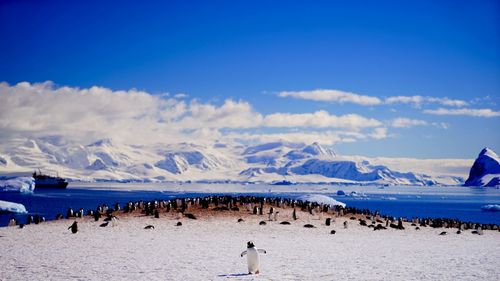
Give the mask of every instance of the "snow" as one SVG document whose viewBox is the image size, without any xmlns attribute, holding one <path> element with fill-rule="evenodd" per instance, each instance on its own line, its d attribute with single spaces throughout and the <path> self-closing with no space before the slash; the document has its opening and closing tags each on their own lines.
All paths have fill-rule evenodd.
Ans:
<svg viewBox="0 0 500 281">
<path fill-rule="evenodd" d="M 14 213 L 27 213 L 27 211 L 24 205 L 17 203 L 6 201 L 0 200 L 0 214 L 1 212 Z"/>
<path fill-rule="evenodd" d="M 464 184 L 467 186 L 485 186 L 492 187 L 499 186 L 500 178 L 500 159 L 496 153 L 492 150 L 486 147 L 480 153 L 472 166 L 470 170 L 469 177 Z"/>
<path fill-rule="evenodd" d="M 29 193 L 33 192 L 35 188 L 35 184 L 34 179 L 33 177 L 4 177 L 0 176 L 0 192 L 5 191 L 16 191 L 24 193 Z"/>
<path fill-rule="evenodd" d="M 342 202 L 340 202 L 330 197 L 324 195 L 316 194 L 309 194 L 307 195 L 303 195 L 297 198 L 299 200 L 312 202 L 316 202 L 316 203 L 328 205 L 333 206 L 341 206 L 345 208 L 346 204 Z"/>
<path fill-rule="evenodd" d="M 494 204 L 488 204 L 490 205 L 485 205 L 480 208 L 485 211 L 496 212 L 500 211 L 500 205 Z"/>
<path fill-rule="evenodd" d="M 54 136 L 35 139 L 13 139 L 0 144 L 0 156 L 5 160 L 0 163 L 3 172 L 24 171 L 33 171 L 40 167 L 47 171 L 57 171 L 61 177 L 84 181 L 178 181 L 184 182 L 191 181 L 205 182 L 209 181 L 260 182 L 270 183 L 283 180 L 295 182 L 384 184 L 427 185 L 461 185 L 473 160 L 463 159 L 440 159 L 426 160 L 402 158 L 372 158 L 334 154 L 333 148 L 317 143 L 308 144 L 284 142 L 265 143 L 254 146 L 244 145 L 238 143 L 210 144 L 177 143 L 169 144 L 151 144 L 139 146 L 107 139 L 84 144 L 68 141 Z"/>
<path fill-rule="evenodd" d="M 183 226 L 175 227 L 176 219 L 164 217 L 157 219 L 143 217 L 121 218 L 115 227 L 99 227 L 100 222 L 94 222 L 90 219 L 78 219 L 79 231 L 73 235 L 67 228 L 73 221 L 64 220 L 26 226 L 22 229 L 11 227 L 0 228 L 3 255 L 0 259 L 0 280 L 227 280 L 444 280 L 497 280 L 500 273 L 500 233 L 496 231 L 485 231 L 481 236 L 465 231 L 459 236 L 449 229 L 446 236 L 438 235 L 444 229 L 423 228 L 418 232 L 405 223 L 405 230 L 389 230 L 375 231 L 351 222 L 348 230 L 342 227 L 345 218 L 337 218 L 330 227 L 324 226 L 324 220 L 301 213 L 298 220 L 287 226 L 281 225 L 277 222 L 269 222 L 265 227 L 257 224 L 263 217 L 245 217 L 245 222 L 236 223 L 237 217 L 213 217 L 194 220 L 182 219 Z M 261 254 L 261 275 L 247 275 L 246 259 L 239 256 L 249 240 L 254 241 L 257 247 L 266 249 L 267 254 Z M 282 219 L 291 221 L 291 209 L 279 212 Z M 306 223 L 314 224 L 317 228 L 307 229 L 302 226 Z M 156 229 L 144 230 L 145 225 L 154 225 Z M 329 234 L 331 229 L 338 231 L 335 235 Z"/>
</svg>

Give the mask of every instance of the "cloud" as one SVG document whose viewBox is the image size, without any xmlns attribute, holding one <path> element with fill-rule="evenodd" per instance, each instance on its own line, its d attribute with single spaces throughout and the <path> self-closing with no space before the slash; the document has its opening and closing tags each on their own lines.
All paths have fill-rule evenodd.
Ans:
<svg viewBox="0 0 500 281">
<path fill-rule="evenodd" d="M 387 134 L 387 128 L 383 127 L 379 127 L 381 128 L 375 128 L 371 134 L 369 134 L 370 137 L 377 140 L 383 139 L 388 137 Z"/>
<path fill-rule="evenodd" d="M 376 105 L 381 104 L 382 101 L 379 98 L 371 96 L 361 95 L 354 93 L 337 90 L 321 89 L 309 91 L 285 91 L 278 93 L 278 97 L 290 97 L 298 99 L 317 101 L 320 101 L 343 104 L 344 103 L 351 103 L 363 105 Z"/>
<path fill-rule="evenodd" d="M 415 95 L 411 96 L 392 96 L 388 97 L 383 100 L 380 97 L 364 95 L 339 90 L 329 89 L 316 89 L 318 90 L 304 91 L 284 91 L 277 94 L 280 97 L 290 97 L 298 99 L 327 102 L 343 104 L 344 103 L 350 103 L 368 106 L 387 104 L 410 104 L 419 108 L 424 104 L 439 104 L 444 106 L 457 107 L 462 107 L 468 105 L 467 101 L 456 99 L 452 99 L 445 97 L 435 97 Z"/>
<path fill-rule="evenodd" d="M 314 142 L 318 142 L 325 145 L 332 145 L 340 143 L 349 143 L 361 140 L 374 139 L 379 140 L 387 137 L 386 130 L 385 128 L 377 128 L 370 133 L 366 133 L 343 131 L 324 131 L 320 132 L 316 131 L 298 131 L 292 132 L 270 133 L 246 133 L 238 134 L 232 133 L 225 136 L 228 138 L 238 142 L 249 143 L 261 143 L 281 141 L 296 143 L 300 143 L 309 144 Z"/>
<path fill-rule="evenodd" d="M 428 124 L 426 121 L 422 120 L 415 119 L 403 118 L 399 117 L 401 118 L 396 118 L 391 121 L 390 123 L 392 127 L 399 128 L 408 128 L 416 126 L 424 126 Z"/>
<path fill-rule="evenodd" d="M 468 105 L 466 101 L 454 99 L 450 99 L 446 97 L 442 98 L 425 96 L 413 95 L 415 96 L 392 96 L 385 99 L 385 104 L 394 104 L 398 103 L 407 104 L 411 104 L 416 107 L 421 107 L 425 103 L 435 103 L 440 104 L 446 106 L 458 107 L 462 107 Z"/>
<path fill-rule="evenodd" d="M 239 136 L 251 139 L 280 138 L 310 140 L 317 139 L 332 142 L 347 142 L 371 137 L 379 139 L 386 133 L 376 129 L 383 125 L 381 121 L 355 114 L 334 115 L 322 110 L 310 113 L 273 113 L 266 115 L 256 112 L 248 102 L 241 100 L 236 101 L 229 99 L 218 105 L 192 100 L 180 100 L 167 94 L 155 95 L 134 89 L 123 91 L 115 91 L 107 88 L 95 86 L 90 88 L 58 87 L 51 82 L 35 83 L 22 82 L 11 86 L 6 83 L 0 83 L 0 138 L 11 138 L 17 136 L 36 138 L 51 136 L 59 136 L 82 143 L 89 143 L 99 139 L 108 138 L 133 144 L 193 142 L 209 142 L 230 136 L 235 139 Z M 328 130 L 328 133 L 314 132 L 314 130 Z M 258 130 L 270 131 L 268 134 L 258 133 Z"/>
<path fill-rule="evenodd" d="M 375 119 L 370 118 L 366 118 L 356 114 L 350 114 L 339 116 L 331 115 L 325 111 L 321 110 L 314 113 L 293 114 L 287 113 L 276 113 L 265 116 L 263 121 L 263 125 L 269 127 L 304 127 L 327 128 L 349 128 L 354 129 L 374 127 L 380 126 L 381 122 Z"/>
<path fill-rule="evenodd" d="M 464 116 L 483 117 L 499 117 L 500 115 L 500 111 L 496 111 L 489 109 L 471 109 L 467 108 L 457 109 L 453 109 L 439 108 L 435 110 L 424 110 L 424 113 L 436 115 L 460 115 Z"/>
<path fill-rule="evenodd" d="M 174 95 L 175 98 L 180 99 L 187 98 L 188 96 L 187 94 L 183 93 L 178 93 Z"/>
</svg>

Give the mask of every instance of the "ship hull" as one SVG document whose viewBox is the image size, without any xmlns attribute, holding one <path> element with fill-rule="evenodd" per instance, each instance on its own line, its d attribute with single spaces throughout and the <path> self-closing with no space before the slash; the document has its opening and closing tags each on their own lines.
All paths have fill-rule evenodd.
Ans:
<svg viewBox="0 0 500 281">
<path fill-rule="evenodd" d="M 68 182 L 58 183 L 52 184 L 54 183 L 47 184 L 49 183 L 37 183 L 35 180 L 35 188 L 43 188 L 60 189 L 64 189 L 68 186 Z"/>
</svg>

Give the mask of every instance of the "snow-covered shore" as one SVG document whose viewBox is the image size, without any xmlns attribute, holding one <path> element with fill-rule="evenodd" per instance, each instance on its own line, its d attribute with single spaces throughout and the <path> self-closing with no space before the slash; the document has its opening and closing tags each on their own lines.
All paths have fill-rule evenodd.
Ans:
<svg viewBox="0 0 500 281">
<path fill-rule="evenodd" d="M 349 219 L 349 228 L 344 230 L 342 223 L 349 218 L 339 218 L 330 226 L 326 226 L 323 217 L 300 212 L 298 221 L 291 220 L 291 209 L 281 210 L 279 221 L 269 221 L 263 227 L 258 223 L 267 217 L 232 212 L 221 212 L 216 217 L 212 214 L 193 220 L 185 218 L 177 219 L 173 213 L 162 213 L 159 219 L 140 215 L 130 216 L 121 216 L 116 227 L 99 227 L 103 220 L 96 222 L 89 218 L 78 219 L 79 231 L 74 235 L 67 229 L 73 220 L 55 221 L 37 225 L 27 225 L 22 229 L 15 227 L 0 228 L 0 240 L 2 244 L 2 255 L 0 259 L 0 280 L 222 280 L 226 279 L 249 280 L 496 280 L 500 274 L 500 231 L 484 231 L 484 235 L 473 235 L 469 229 L 458 236 L 455 229 L 435 229 L 428 227 L 418 231 L 405 222 L 406 230 L 389 230 L 375 231 Z M 248 240 L 253 240 L 257 247 L 266 249 L 268 254 L 261 257 L 261 274 L 257 276 L 246 275 L 246 260 L 238 255 L 243 251 Z M 306 223 L 313 224 L 317 228 L 303 228 Z M 291 225 L 278 224 L 284 220 L 291 221 Z M 155 229 L 143 229 L 147 225 L 154 225 Z M 243 217 L 245 221 L 237 223 L 238 217 Z M 448 235 L 440 236 L 441 231 L 447 231 Z M 331 229 L 338 231 L 334 235 L 330 234 Z M 180 220 L 183 226 L 174 226 Z"/>
</svg>

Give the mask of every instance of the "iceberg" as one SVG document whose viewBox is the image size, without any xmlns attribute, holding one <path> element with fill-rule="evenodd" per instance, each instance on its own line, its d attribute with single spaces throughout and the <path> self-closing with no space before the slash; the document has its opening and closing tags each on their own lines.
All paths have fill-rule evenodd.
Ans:
<svg viewBox="0 0 500 281">
<path fill-rule="evenodd" d="M 0 191 L 17 191 L 23 193 L 31 193 L 34 191 L 35 187 L 35 181 L 33 177 L 0 177 Z"/>
<path fill-rule="evenodd" d="M 488 204 L 490 205 L 485 205 L 480 208 L 484 211 L 495 212 L 499 212 L 500 210 L 500 205 L 494 204 Z"/>
<path fill-rule="evenodd" d="M 477 186 L 494 187 L 499 185 L 500 179 L 500 157 L 492 150 L 486 147 L 480 153 L 470 170 L 469 177 L 466 181 L 464 185 L 467 186 Z"/>
<path fill-rule="evenodd" d="M 304 195 L 297 198 L 297 200 L 305 201 L 314 202 L 321 204 L 323 204 L 333 206 L 341 206 L 345 208 L 346 204 L 342 202 L 340 202 L 330 197 L 324 195 L 314 194 L 307 194 L 309 195 Z"/>
<path fill-rule="evenodd" d="M 27 213 L 27 211 L 24 205 L 22 204 L 6 201 L 4 201 L 0 200 L 0 213 Z"/>
</svg>

